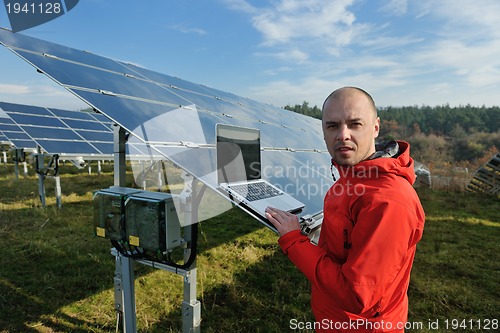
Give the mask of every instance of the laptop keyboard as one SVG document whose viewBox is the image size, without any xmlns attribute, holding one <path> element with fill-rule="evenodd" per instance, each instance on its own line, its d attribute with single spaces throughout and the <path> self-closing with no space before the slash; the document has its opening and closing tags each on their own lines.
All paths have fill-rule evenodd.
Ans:
<svg viewBox="0 0 500 333">
<path fill-rule="evenodd" d="M 249 201 L 253 201 L 267 198 L 272 197 L 284 194 L 276 189 L 268 184 L 264 182 L 258 182 L 256 183 L 251 183 L 239 185 L 231 185 L 230 188 L 239 194 L 244 197 Z"/>
</svg>

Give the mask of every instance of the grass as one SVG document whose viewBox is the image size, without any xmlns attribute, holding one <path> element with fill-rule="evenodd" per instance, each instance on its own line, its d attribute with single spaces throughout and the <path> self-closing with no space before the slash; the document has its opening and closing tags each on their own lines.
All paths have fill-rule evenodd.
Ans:
<svg viewBox="0 0 500 333">
<path fill-rule="evenodd" d="M 63 207 L 56 209 L 52 180 L 46 180 L 47 208 L 41 208 L 38 197 L 36 176 L 15 178 L 12 165 L 0 165 L 0 244 L 3 254 L 0 259 L 0 333 L 24 332 L 115 332 L 116 314 L 114 308 L 114 258 L 110 253 L 110 243 L 93 235 L 91 200 L 93 191 L 113 184 L 112 167 L 106 166 L 100 176 L 75 171 L 73 167 L 62 167 Z M 496 197 L 466 193 L 423 190 L 418 191 L 427 215 L 424 238 L 418 247 L 409 290 L 410 304 L 409 321 L 424 323 L 419 332 L 449 332 L 444 320 L 461 319 L 500 319 L 500 200 Z M 280 251 L 274 234 L 238 210 L 230 211 L 199 224 L 198 299 L 202 304 L 202 332 L 290 332 L 290 320 L 313 321 L 309 305 L 309 283 Z M 138 332 L 181 332 L 182 278 L 172 273 L 135 264 L 137 321 Z M 431 329 L 428 324 L 439 319 L 439 329 Z M 474 324 L 467 332 L 481 332 Z"/>
</svg>

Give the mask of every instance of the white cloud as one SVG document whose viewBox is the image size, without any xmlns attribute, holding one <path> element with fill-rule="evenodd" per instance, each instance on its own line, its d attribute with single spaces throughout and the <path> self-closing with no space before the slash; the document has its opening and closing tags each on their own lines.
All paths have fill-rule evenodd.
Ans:
<svg viewBox="0 0 500 333">
<path fill-rule="evenodd" d="M 205 35 L 208 33 L 204 30 L 199 28 L 191 28 L 180 25 L 176 25 L 171 27 L 171 29 L 172 29 L 179 32 L 187 34 L 192 34 Z"/>
<path fill-rule="evenodd" d="M 408 0 L 389 0 L 388 3 L 382 6 L 381 11 L 385 12 L 391 15 L 402 15 L 408 12 Z"/>
<path fill-rule="evenodd" d="M 230 9 L 243 12 L 246 13 L 255 13 L 257 9 L 253 6 L 244 0 L 222 0 Z"/>
<path fill-rule="evenodd" d="M 492 84 L 496 84 L 500 85 L 500 60 L 497 55 L 500 54 L 500 40 L 482 43 L 477 43 L 476 45 L 466 44 L 464 42 L 455 40 L 443 40 L 435 43 L 424 52 L 415 55 L 411 58 L 413 63 L 417 64 L 422 67 L 433 68 L 437 71 L 448 70 L 457 77 L 462 79 L 474 86 L 487 86 Z"/>
<path fill-rule="evenodd" d="M 440 24 L 440 29 L 437 33 L 444 38 L 451 38 L 461 40 L 475 41 L 480 40 L 487 40 L 500 37 L 500 22 L 499 18 L 500 8 L 500 2 L 496 0 L 444 0 L 440 1 L 425 0 L 416 3 L 418 10 L 425 12 L 429 16 L 434 17 Z"/>
<path fill-rule="evenodd" d="M 287 0 L 271 1 L 267 7 L 256 7 L 243 0 L 224 0 L 225 4 L 231 9 L 240 11 L 251 15 L 251 20 L 255 29 L 261 33 L 264 46 L 285 45 L 299 41 L 306 41 L 311 38 L 320 38 L 326 43 L 332 45 L 346 45 L 353 39 L 353 32 L 358 28 L 354 26 L 355 15 L 347 9 L 354 3 L 354 0 L 325 1 L 321 0 Z"/>
<path fill-rule="evenodd" d="M 259 52 L 254 54 L 257 56 L 265 56 L 275 58 L 284 61 L 288 62 L 292 62 L 296 64 L 298 63 L 302 63 L 308 60 L 309 56 L 308 53 L 298 49 L 291 49 L 293 50 L 278 52 L 273 52 L 265 53 Z"/>
<path fill-rule="evenodd" d="M 245 92 L 251 98 L 265 102 L 280 107 L 287 105 L 302 104 L 303 101 L 308 101 L 311 106 L 317 105 L 321 106 L 325 97 L 335 88 L 340 86 L 341 82 L 333 82 L 329 80 L 325 80 L 311 77 L 309 77 L 299 82 L 292 82 L 284 80 L 280 80 L 272 81 L 264 85 L 252 87 Z"/>
<path fill-rule="evenodd" d="M 2 94 L 11 95 L 22 95 L 26 94 L 30 92 L 30 88 L 29 87 L 24 85 L 6 84 L 1 84 L 0 82 L 0 90 Z"/>
<path fill-rule="evenodd" d="M 273 76 L 279 75 L 279 74 L 293 71 L 294 70 L 290 67 L 283 66 L 283 67 L 269 69 L 264 71 L 263 73 L 264 75 Z"/>
<path fill-rule="evenodd" d="M 29 105 L 75 110 L 87 108 L 88 106 L 70 93 L 64 89 L 58 86 L 56 87 L 45 85 L 30 85 L 8 84 L 0 83 L 0 100 L 6 102 L 11 102 Z M 19 101 L 20 96 L 22 96 L 22 101 Z"/>
<path fill-rule="evenodd" d="M 278 2 L 273 7 L 259 10 L 257 14 L 253 16 L 252 21 L 254 26 L 263 36 L 264 44 L 270 46 L 280 44 L 284 44 L 306 38 L 320 38 L 324 39 L 328 38 L 328 42 L 338 45 L 344 45 L 350 42 L 352 37 L 351 28 L 355 20 L 354 14 L 346 9 L 352 4 L 353 0 L 343 0 L 332 2 L 325 2 L 321 0 L 310 0 L 306 1 L 292 0 L 283 0 Z"/>
</svg>

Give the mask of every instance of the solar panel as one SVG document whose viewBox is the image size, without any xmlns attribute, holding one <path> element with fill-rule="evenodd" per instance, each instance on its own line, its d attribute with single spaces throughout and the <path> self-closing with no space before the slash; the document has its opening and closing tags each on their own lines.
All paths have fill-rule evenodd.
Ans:
<svg viewBox="0 0 500 333">
<path fill-rule="evenodd" d="M 152 149 L 183 168 L 214 190 L 217 186 L 216 178 L 215 147 L 216 138 L 215 125 L 219 123 L 255 128 L 261 131 L 263 178 L 280 187 L 307 205 L 301 215 L 321 213 L 324 194 L 333 183 L 330 172 L 330 156 L 325 149 L 320 121 L 263 103 L 129 64 L 0 29 L 0 42 L 8 48 L 104 115 L 111 121 L 115 122 L 132 134 L 129 143 L 138 144 L 148 144 L 148 149 L 138 148 L 143 151 Z"/>
<path fill-rule="evenodd" d="M 500 153 L 497 153 L 485 164 L 477 170 L 467 186 L 467 190 L 474 192 L 482 192 L 496 195 L 500 194 Z"/>
<path fill-rule="evenodd" d="M 36 143 L 17 125 L 9 118 L 4 117 L 0 117 L 0 133 L 5 137 L 7 141 L 13 144 L 15 148 L 20 149 L 36 149 Z"/>
<path fill-rule="evenodd" d="M 113 133 L 110 127 L 96 119 L 88 112 L 53 109 L 35 106 L 0 102 L 0 107 L 12 120 L 17 125 L 34 141 L 46 152 L 50 154 L 58 154 L 99 155 L 112 154 Z M 98 143 L 99 148 L 95 147 Z"/>
</svg>

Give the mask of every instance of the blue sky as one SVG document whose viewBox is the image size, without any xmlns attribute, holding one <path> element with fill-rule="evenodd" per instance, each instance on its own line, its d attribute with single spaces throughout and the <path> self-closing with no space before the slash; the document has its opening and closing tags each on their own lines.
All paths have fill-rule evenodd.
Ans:
<svg viewBox="0 0 500 333">
<path fill-rule="evenodd" d="M 134 63 L 153 70 L 279 106 L 300 104 L 304 101 L 320 106 L 325 98 L 332 90 L 345 85 L 361 86 L 372 94 L 378 106 L 425 105 L 500 105 L 500 0 L 198 0 L 81 0 L 75 8 L 59 18 L 20 33 L 116 59 Z M 4 47 L 0 47 L 0 101 L 73 109 L 86 107 L 81 101 L 35 70 Z M 0 26 L 10 28 L 5 8 L 0 6 Z"/>
</svg>

